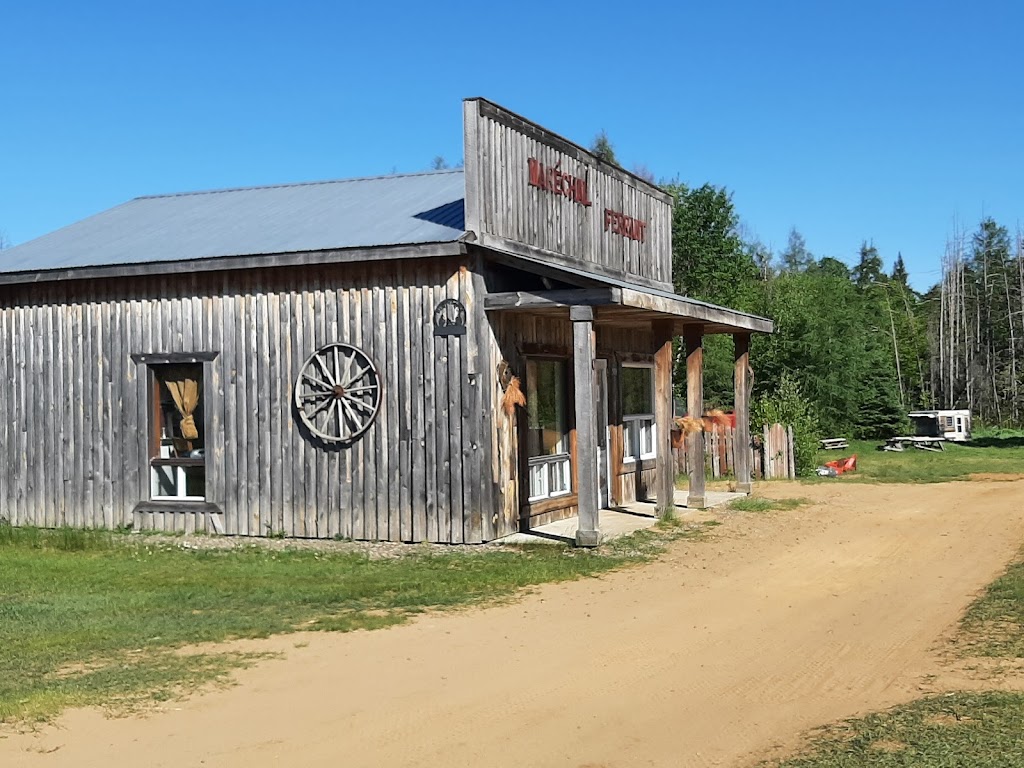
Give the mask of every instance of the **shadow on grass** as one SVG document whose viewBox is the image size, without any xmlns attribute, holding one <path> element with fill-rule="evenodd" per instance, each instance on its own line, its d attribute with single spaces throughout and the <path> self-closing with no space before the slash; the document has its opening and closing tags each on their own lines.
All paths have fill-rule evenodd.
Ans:
<svg viewBox="0 0 1024 768">
<path fill-rule="evenodd" d="M 1012 437 L 986 437 L 976 438 L 966 443 L 962 445 L 967 448 L 1019 448 L 1024 447 L 1024 436 L 1016 436 Z"/>
</svg>

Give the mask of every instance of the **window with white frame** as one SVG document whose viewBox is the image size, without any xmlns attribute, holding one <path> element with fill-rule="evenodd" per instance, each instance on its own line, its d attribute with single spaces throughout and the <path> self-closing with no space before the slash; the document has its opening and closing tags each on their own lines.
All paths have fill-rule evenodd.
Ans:
<svg viewBox="0 0 1024 768">
<path fill-rule="evenodd" d="M 527 450 L 529 474 L 529 498 L 531 502 L 571 493 L 571 473 L 568 432 L 567 361 L 556 359 L 529 359 L 526 366 L 527 391 L 526 395 L 527 425 Z"/>
<path fill-rule="evenodd" d="M 624 445 L 623 460 L 627 462 L 656 458 L 656 432 L 654 412 L 654 368 L 652 364 L 640 363 L 625 363 L 622 367 L 620 378 Z"/>
</svg>

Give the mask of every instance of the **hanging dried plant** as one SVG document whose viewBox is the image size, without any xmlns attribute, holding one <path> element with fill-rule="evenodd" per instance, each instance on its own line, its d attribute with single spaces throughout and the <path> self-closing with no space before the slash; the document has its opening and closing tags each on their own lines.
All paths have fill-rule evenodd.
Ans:
<svg viewBox="0 0 1024 768">
<path fill-rule="evenodd" d="M 721 409 L 715 409 L 706 413 L 704 417 L 705 427 L 705 431 L 713 431 L 715 426 L 724 427 L 730 426 L 730 419 Z"/>
<path fill-rule="evenodd" d="M 687 416 L 677 419 L 676 422 L 680 429 L 687 435 L 703 431 L 704 429 L 704 424 L 702 420 L 698 418 Z"/>
<path fill-rule="evenodd" d="M 526 405 L 526 400 L 524 395 L 521 390 L 521 385 L 519 377 L 512 376 L 506 389 L 502 397 L 502 407 L 506 414 L 510 417 L 514 415 L 516 406 L 523 407 Z"/>
<path fill-rule="evenodd" d="M 730 419 L 723 411 L 715 409 L 706 413 L 703 417 L 699 418 L 688 416 L 675 419 L 676 426 L 685 434 L 691 434 L 699 432 L 711 432 L 715 431 L 716 427 L 726 427 L 730 425 Z"/>
</svg>

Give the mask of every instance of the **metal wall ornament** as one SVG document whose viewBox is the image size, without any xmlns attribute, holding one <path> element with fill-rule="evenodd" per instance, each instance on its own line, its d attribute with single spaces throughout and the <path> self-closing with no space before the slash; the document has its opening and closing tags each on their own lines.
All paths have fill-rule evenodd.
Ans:
<svg viewBox="0 0 1024 768">
<path fill-rule="evenodd" d="M 379 411 L 381 400 L 381 382 L 375 364 L 361 349 L 345 343 L 337 342 L 329 344 L 314 352 L 302 366 L 295 384 L 294 398 L 300 419 L 313 435 L 326 443 L 344 444 L 354 442 L 371 426 Z"/>
<path fill-rule="evenodd" d="M 433 314 L 434 330 L 434 336 L 460 336 L 466 334 L 466 310 L 464 304 L 456 299 L 449 298 L 443 300 L 436 306 Z"/>
</svg>

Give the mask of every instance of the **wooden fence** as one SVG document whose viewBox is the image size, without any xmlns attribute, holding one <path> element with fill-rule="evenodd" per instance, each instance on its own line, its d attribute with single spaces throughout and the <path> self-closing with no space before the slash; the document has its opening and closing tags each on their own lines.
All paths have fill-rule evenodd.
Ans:
<svg viewBox="0 0 1024 768">
<path fill-rule="evenodd" d="M 764 426 L 760 433 L 754 432 L 752 436 L 752 445 L 748 448 L 752 455 L 752 474 L 755 479 L 770 479 L 795 478 L 796 474 L 794 445 L 792 427 L 776 424 Z M 734 476 L 736 443 L 734 428 L 717 425 L 713 431 L 705 433 L 705 464 L 710 478 L 717 479 Z M 689 472 L 688 459 L 684 447 L 674 447 L 673 452 L 678 472 L 684 474 Z"/>
</svg>

